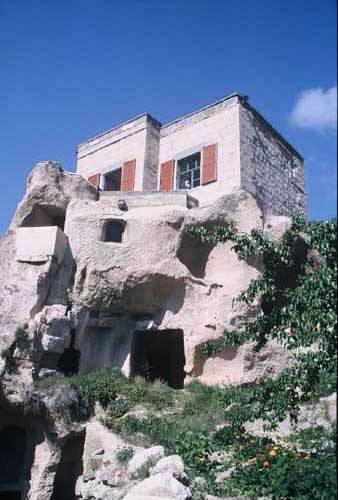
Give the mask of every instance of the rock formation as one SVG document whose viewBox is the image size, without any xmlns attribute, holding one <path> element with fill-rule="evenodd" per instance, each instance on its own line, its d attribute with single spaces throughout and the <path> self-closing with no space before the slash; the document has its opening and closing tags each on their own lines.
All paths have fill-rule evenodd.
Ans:
<svg viewBox="0 0 338 500">
<path fill-rule="evenodd" d="M 80 475 L 77 464 L 83 460 L 84 473 L 76 488 L 77 495 L 83 498 L 124 498 L 129 500 L 145 498 L 161 498 L 158 488 L 162 485 L 163 497 L 188 499 L 190 495 L 179 459 L 160 459 L 149 479 L 130 485 L 130 470 L 117 466 L 108 451 L 122 446 L 117 437 L 95 422 L 79 424 L 73 415 L 75 395 L 61 387 L 47 394 L 39 392 L 32 382 L 51 375 L 80 373 L 84 374 L 99 367 L 119 367 L 128 376 L 138 375 L 166 380 L 173 387 L 180 388 L 194 377 L 208 384 L 245 384 L 278 374 L 288 362 L 287 354 L 281 346 L 271 343 L 258 353 L 253 352 L 251 345 L 225 348 L 223 352 L 205 360 L 200 349 L 209 340 L 218 338 L 260 313 L 259 303 L 254 308 L 237 302 L 236 298 L 260 272 L 261 262 L 239 261 L 230 245 L 199 243 L 184 229 L 201 224 L 210 226 L 233 220 L 242 233 L 258 228 L 278 240 L 291 222 L 285 217 L 266 217 L 251 194 L 239 191 L 218 199 L 214 204 L 201 208 L 185 192 L 141 193 L 100 193 L 81 176 L 64 172 L 58 163 L 42 162 L 37 164 L 29 177 L 25 196 L 19 205 L 9 229 L 0 244 L 0 278 L 2 285 L 0 297 L 0 355 L 1 397 L 0 432 L 24 433 L 25 447 L 22 451 L 20 490 L 30 500 L 58 500 L 57 491 L 65 480 L 61 468 L 73 467 L 72 478 Z M 113 496 L 109 485 L 112 480 L 119 484 L 119 496 Z"/>
</svg>

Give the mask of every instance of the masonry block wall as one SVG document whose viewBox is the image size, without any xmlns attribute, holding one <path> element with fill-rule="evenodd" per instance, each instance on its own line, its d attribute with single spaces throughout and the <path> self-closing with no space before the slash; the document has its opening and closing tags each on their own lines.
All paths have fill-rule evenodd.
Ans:
<svg viewBox="0 0 338 500">
<path fill-rule="evenodd" d="M 177 119 L 170 123 L 163 125 L 148 114 L 144 114 L 92 139 L 78 147 L 77 173 L 84 175 L 94 185 L 104 191 L 108 173 L 120 171 L 117 190 L 126 191 L 165 191 L 186 190 L 203 205 L 208 205 L 220 197 L 242 188 L 255 195 L 264 212 L 279 215 L 286 215 L 298 211 L 307 212 L 307 205 L 304 175 L 304 163 L 301 156 L 256 110 L 247 103 L 247 99 L 236 93 L 194 112 Z M 197 163 L 197 171 L 190 179 L 190 183 L 182 182 L 182 164 L 190 158 Z"/>
<path fill-rule="evenodd" d="M 177 189 L 177 163 L 180 159 L 201 151 L 202 160 L 201 185 L 188 191 L 203 204 L 210 203 L 220 196 L 240 187 L 240 159 L 239 136 L 239 118 L 237 97 L 233 97 L 168 124 L 161 127 L 159 160 L 160 168 L 165 162 L 173 161 L 173 175 L 171 189 Z M 203 179 L 204 169 L 208 153 L 206 147 L 215 146 L 215 176 L 209 181 Z M 161 187 L 159 178 L 159 188 Z"/>
<path fill-rule="evenodd" d="M 255 195 L 264 212 L 282 215 L 286 215 L 297 212 L 307 213 L 307 198 L 305 188 L 304 163 L 303 159 L 295 149 L 253 108 L 247 104 L 239 104 L 240 142 L 241 187 Z"/>
<path fill-rule="evenodd" d="M 158 156 L 158 141 L 160 124 L 149 115 L 144 114 L 93 138 L 77 147 L 77 172 L 87 178 L 95 187 L 99 187 L 103 175 L 118 168 L 122 168 L 122 183 L 125 191 L 141 191 L 145 189 L 156 189 Z"/>
</svg>

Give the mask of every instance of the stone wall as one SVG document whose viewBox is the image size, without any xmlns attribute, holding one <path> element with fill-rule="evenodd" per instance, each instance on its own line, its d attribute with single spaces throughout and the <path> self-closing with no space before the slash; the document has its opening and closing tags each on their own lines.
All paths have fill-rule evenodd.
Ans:
<svg viewBox="0 0 338 500">
<path fill-rule="evenodd" d="M 77 155 L 77 172 L 87 178 L 92 175 L 98 173 L 107 173 L 117 168 L 122 167 L 123 163 L 131 160 L 136 159 L 136 163 L 135 190 L 142 190 L 146 187 L 151 188 L 154 183 L 153 176 L 156 176 L 154 158 L 157 154 L 156 145 L 156 134 L 158 134 L 159 123 L 147 114 L 138 117 L 93 138 L 86 142 L 78 146 Z M 148 174 L 147 168 L 151 169 Z"/>
<path fill-rule="evenodd" d="M 218 153 L 217 164 L 217 181 L 190 190 L 188 191 L 204 205 L 212 202 L 218 197 L 229 193 L 240 186 L 239 120 L 238 96 L 229 97 L 192 114 L 161 127 L 160 150 L 159 163 L 171 160 L 175 161 L 200 151 L 205 146 L 212 144 L 217 144 Z M 176 187 L 176 167 L 175 169 L 174 189 Z"/>
<path fill-rule="evenodd" d="M 159 138 L 160 132 L 159 123 L 154 120 L 149 120 L 147 125 L 146 134 L 146 142 L 145 161 L 142 190 L 146 191 L 157 190 L 157 182 L 159 166 Z"/>
<path fill-rule="evenodd" d="M 307 213 L 307 199 L 305 190 L 304 163 L 303 159 L 295 149 L 283 139 L 277 131 L 255 110 L 247 104 L 242 104 L 239 111 L 240 121 L 240 153 L 241 175 L 241 187 L 249 191 L 256 197 L 264 212 L 281 215 L 289 215 L 294 212 L 301 211 Z"/>
</svg>

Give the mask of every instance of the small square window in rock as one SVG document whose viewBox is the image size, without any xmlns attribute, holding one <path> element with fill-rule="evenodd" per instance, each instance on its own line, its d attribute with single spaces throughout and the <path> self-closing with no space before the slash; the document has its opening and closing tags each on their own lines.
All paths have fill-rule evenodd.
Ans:
<svg viewBox="0 0 338 500">
<path fill-rule="evenodd" d="M 195 187 L 200 186 L 200 162 L 201 157 L 200 152 L 189 156 L 177 161 L 177 185 L 178 189 L 190 189 Z"/>
<path fill-rule="evenodd" d="M 103 226 L 102 241 L 107 242 L 111 242 L 120 243 L 122 242 L 126 224 L 124 220 L 106 220 Z"/>
</svg>

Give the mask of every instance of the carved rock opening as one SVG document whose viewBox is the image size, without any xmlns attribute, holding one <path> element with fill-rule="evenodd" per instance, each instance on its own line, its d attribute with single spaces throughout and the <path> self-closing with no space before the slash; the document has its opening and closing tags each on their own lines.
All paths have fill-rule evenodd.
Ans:
<svg viewBox="0 0 338 500">
<path fill-rule="evenodd" d="M 75 333 L 74 329 L 71 333 L 71 337 L 70 346 L 64 349 L 64 351 L 58 360 L 57 365 L 57 369 L 67 376 L 70 376 L 78 373 L 79 369 L 79 365 L 81 352 L 74 347 L 75 341 Z"/>
<path fill-rule="evenodd" d="M 0 500 L 22 500 L 24 497 L 26 482 L 25 466 L 26 446 L 26 431 L 22 428 L 18 426 L 7 426 L 2 429 L 0 433 Z"/>
<path fill-rule="evenodd" d="M 64 230 L 65 218 L 65 210 L 60 207 L 49 205 L 40 205 L 36 204 L 33 208 L 29 215 L 25 217 L 21 224 L 21 227 L 30 227 L 53 226 L 58 226 L 62 230 Z"/>
<path fill-rule="evenodd" d="M 158 379 L 167 383 L 171 388 L 182 389 L 184 384 L 184 367 L 185 363 L 184 344 L 184 338 L 183 331 L 179 329 L 168 329 L 166 330 L 135 331 L 133 336 L 131 350 L 131 377 L 140 376 L 151 382 Z"/>
<path fill-rule="evenodd" d="M 77 479 L 83 472 L 82 460 L 85 438 L 85 433 L 69 438 L 63 448 L 60 461 L 58 465 L 54 481 L 53 493 L 51 499 L 52 500 L 76 500 L 75 488 Z"/>
</svg>

